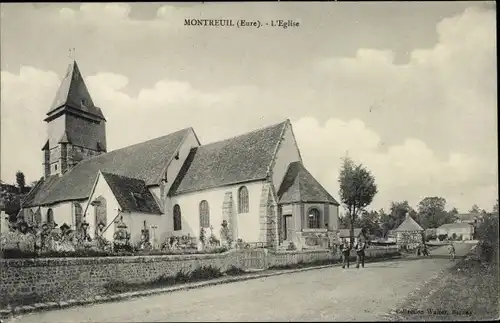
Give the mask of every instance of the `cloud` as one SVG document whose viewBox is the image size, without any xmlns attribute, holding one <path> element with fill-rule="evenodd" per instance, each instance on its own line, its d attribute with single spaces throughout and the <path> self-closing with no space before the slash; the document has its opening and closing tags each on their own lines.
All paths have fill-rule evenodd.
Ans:
<svg viewBox="0 0 500 323">
<path fill-rule="evenodd" d="M 312 169 L 335 191 L 339 159 L 348 150 L 350 155 L 373 170 L 379 183 L 380 193 L 375 204 L 396 199 L 407 199 L 416 204 L 420 197 L 434 194 L 444 196 L 463 211 L 467 211 L 473 201 L 489 209 L 497 197 L 497 121 L 496 73 L 495 12 L 476 8 L 468 8 L 462 14 L 442 20 L 436 27 L 438 41 L 432 48 L 412 50 L 407 64 L 395 64 L 395 55 L 391 50 L 359 49 L 354 57 L 328 57 L 316 62 L 315 70 L 326 78 L 323 86 L 338 90 L 331 94 L 332 101 L 350 106 L 359 116 L 361 109 L 365 111 L 365 124 L 353 116 L 353 120 L 348 122 L 333 118 L 320 125 L 310 118 L 297 121 L 297 128 Z M 381 128 L 381 119 L 389 120 Z"/>
<path fill-rule="evenodd" d="M 13 74 L 5 71 L 1 71 L 1 104 L 1 168 L 3 180 L 13 179 L 17 170 L 23 170 L 29 181 L 37 180 L 42 175 L 42 154 L 41 149 L 46 139 L 46 133 L 42 122 L 55 96 L 55 89 L 59 82 L 59 78 L 54 72 L 41 70 L 28 66 L 20 68 L 19 74 Z"/>
<path fill-rule="evenodd" d="M 199 125 L 205 136 L 201 136 L 202 140 L 219 138 L 220 134 L 228 133 L 227 129 L 220 132 L 220 125 L 216 122 L 206 123 L 203 115 L 215 117 L 220 116 L 220 120 L 226 122 L 224 115 L 227 110 L 252 94 L 252 87 L 238 86 L 211 92 L 203 91 L 195 88 L 188 82 L 165 79 L 157 81 L 152 87 L 141 89 L 137 95 L 133 96 L 122 91 L 130 83 L 126 76 L 110 73 L 100 73 L 86 78 L 87 85 L 95 103 L 101 107 L 107 120 L 107 135 L 108 147 L 115 149 L 164 135 L 182 128 Z M 2 179 L 6 180 L 13 177 L 17 169 L 22 169 L 30 180 L 37 179 L 41 174 L 41 149 L 47 136 L 43 120 L 60 83 L 60 78 L 53 71 L 44 71 L 31 67 L 21 67 L 18 74 L 2 71 L 1 75 L 2 139 L 2 152 L 15 152 L 15 155 L 2 153 Z M 192 115 L 199 115 L 198 121 L 193 121 Z"/>
<path fill-rule="evenodd" d="M 167 5 L 160 8 L 153 19 L 142 20 L 132 17 L 129 4 L 85 4 L 78 7 L 52 9 L 27 15 L 9 22 L 35 21 L 28 29 L 18 28 L 35 40 L 18 45 L 31 44 L 36 47 L 52 39 L 64 39 L 77 34 L 88 68 L 95 68 L 85 80 L 95 103 L 101 107 L 107 119 L 108 148 L 114 149 L 163 135 L 192 125 L 203 143 L 225 138 L 291 117 L 306 167 L 337 197 L 339 160 L 347 153 L 359 163 L 363 163 L 375 174 L 380 191 L 373 204 L 374 208 L 387 207 L 390 201 L 406 199 L 414 205 L 424 196 L 437 195 L 447 198 L 450 206 L 466 211 L 474 202 L 489 210 L 497 197 L 497 131 L 495 12 L 478 9 L 469 9 L 454 17 L 443 19 L 436 27 L 437 42 L 432 46 L 410 50 L 406 64 L 396 64 L 396 53 L 390 49 L 360 48 L 351 56 L 324 56 L 319 47 L 315 57 L 321 58 L 311 66 L 309 54 L 276 56 L 257 62 L 258 51 L 251 52 L 248 46 L 230 48 L 231 55 L 219 60 L 202 49 L 211 44 L 225 49 L 231 38 L 220 31 L 214 31 L 210 42 L 189 37 L 165 38 L 165 31 L 173 31 L 172 26 L 181 26 L 183 17 L 198 17 L 201 13 L 200 7 L 179 8 Z M 54 72 L 24 66 L 19 70 L 2 71 L 2 179 L 9 181 L 17 169 L 23 169 L 30 181 L 42 174 L 40 149 L 46 137 L 43 119 L 57 89 L 59 78 Z M 65 35 L 46 39 L 42 26 Z M 10 57 L 17 57 L 17 51 L 30 52 L 28 48 L 10 45 Z M 185 61 L 175 59 L 179 51 L 191 57 Z M 161 52 L 166 47 L 175 48 L 176 54 Z M 272 36 L 262 31 L 259 42 Z M 6 37 L 25 38 L 16 34 L 4 32 Z M 123 55 L 107 54 L 113 49 Z M 98 61 L 91 62 L 94 56 L 103 58 Z M 127 64 L 141 67 L 132 69 Z M 192 28 L 208 34 L 206 30 Z M 284 42 L 279 46 L 288 49 Z M 185 46 L 178 49 L 179 42 Z"/>
<path fill-rule="evenodd" d="M 451 205 L 462 208 L 471 207 L 461 202 L 460 198 L 469 201 L 473 198 L 478 198 L 477 202 L 487 206 L 494 201 L 496 194 L 495 190 L 489 192 L 483 196 L 476 196 L 477 185 L 470 185 L 481 178 L 496 178 L 496 166 L 477 157 L 469 156 L 458 153 L 452 153 L 443 159 L 436 156 L 423 141 L 415 138 L 406 138 L 402 144 L 385 147 L 381 138 L 377 133 L 368 127 L 360 120 L 345 121 L 337 119 L 328 119 L 323 125 L 313 118 L 302 118 L 293 122 L 294 131 L 306 166 L 317 179 L 331 192 L 336 194 L 339 188 L 338 179 L 341 159 L 347 155 L 357 163 L 365 165 L 375 176 L 379 192 L 373 204 L 377 207 L 387 207 L 388 201 L 397 200 L 408 200 L 411 204 L 416 205 L 422 197 L 435 195 L 447 198 Z M 491 182 L 476 183 L 480 187 L 491 186 Z M 452 194 L 449 192 L 452 187 L 461 188 Z"/>
</svg>

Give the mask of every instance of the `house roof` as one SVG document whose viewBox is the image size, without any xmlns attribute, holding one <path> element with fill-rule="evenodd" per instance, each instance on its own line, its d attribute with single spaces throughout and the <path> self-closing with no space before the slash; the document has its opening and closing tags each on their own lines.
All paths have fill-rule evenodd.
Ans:
<svg viewBox="0 0 500 323">
<path fill-rule="evenodd" d="M 175 154 L 189 132 L 192 128 L 187 128 L 168 135 L 123 148 L 99 155 L 82 161 L 59 178 L 50 176 L 41 183 L 41 187 L 33 193 L 32 199 L 26 202 L 25 206 L 45 205 L 70 200 L 86 199 L 90 194 L 91 189 L 100 171 L 142 180 L 148 185 L 158 184 L 164 176 L 166 167 Z"/>
<path fill-rule="evenodd" d="M 481 217 L 481 214 L 477 213 L 464 213 L 460 214 L 457 214 L 456 216 L 458 220 L 463 221 L 471 221 L 471 222 Z"/>
<path fill-rule="evenodd" d="M 290 164 L 277 194 L 279 199 L 280 204 L 299 202 L 309 202 L 330 203 L 338 206 L 339 204 L 313 176 L 309 172 L 299 160 Z"/>
<path fill-rule="evenodd" d="M 88 114 L 93 115 L 101 119 L 105 119 L 100 108 L 95 106 L 87 88 L 76 61 L 73 61 L 68 67 L 65 77 L 62 80 L 52 104 L 47 114 L 49 115 L 56 111 L 59 108 L 64 106 L 69 107 Z"/>
<path fill-rule="evenodd" d="M 407 215 L 406 218 L 401 224 L 395 231 L 399 232 L 404 231 L 424 231 L 424 230 L 411 216 Z"/>
<path fill-rule="evenodd" d="M 134 212 L 161 214 L 161 211 L 153 196 L 146 186 L 145 182 L 142 180 L 104 172 L 100 172 L 109 186 L 118 203 L 123 211 Z"/>
<path fill-rule="evenodd" d="M 473 228 L 473 226 L 467 223 L 447 223 L 449 224 L 444 224 L 439 227 L 439 229 L 454 229 L 469 228 Z"/>
<path fill-rule="evenodd" d="M 169 194 L 174 195 L 233 184 L 265 179 L 274 157 L 276 148 L 289 121 L 286 121 L 221 141 L 205 145 L 192 149 L 178 176 L 171 187 Z"/>
<path fill-rule="evenodd" d="M 43 202 L 51 192 L 51 188 L 57 183 L 60 178 L 60 175 L 51 175 L 46 178 L 41 178 L 37 183 L 24 198 L 21 202 L 22 207 L 26 207 L 35 206 L 43 204 Z"/>
<path fill-rule="evenodd" d="M 339 238 L 349 238 L 350 236 L 350 229 L 340 229 L 339 232 Z M 357 237 L 361 234 L 362 230 L 361 228 L 354 228 L 354 237 Z"/>
</svg>

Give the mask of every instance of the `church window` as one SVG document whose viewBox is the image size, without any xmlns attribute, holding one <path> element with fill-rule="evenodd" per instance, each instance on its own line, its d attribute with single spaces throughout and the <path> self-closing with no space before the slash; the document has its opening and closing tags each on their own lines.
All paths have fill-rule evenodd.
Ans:
<svg viewBox="0 0 500 323">
<path fill-rule="evenodd" d="M 80 229 L 83 218 L 83 211 L 82 207 L 80 203 L 75 202 L 74 205 L 74 219 L 75 227 L 77 230 Z"/>
<path fill-rule="evenodd" d="M 53 211 L 50 207 L 47 211 L 47 223 L 50 224 L 54 223 L 54 218 Z"/>
<path fill-rule="evenodd" d="M 181 213 L 180 205 L 176 204 L 173 209 L 173 219 L 174 231 L 178 231 L 182 230 Z"/>
<path fill-rule="evenodd" d="M 96 231 L 96 234 L 99 234 L 99 225 L 104 228 L 107 224 L 107 204 L 106 199 L 102 196 L 100 196 L 91 203 L 94 207 Z"/>
<path fill-rule="evenodd" d="M 247 188 L 245 186 L 241 186 L 238 192 L 238 213 L 248 213 L 249 211 L 249 196 Z"/>
<path fill-rule="evenodd" d="M 55 166 L 55 170 L 57 171 L 57 167 L 58 168 L 56 164 Z"/>
<path fill-rule="evenodd" d="M 313 229 L 319 229 L 320 227 L 320 212 L 318 209 L 314 208 L 313 208 L 309 210 L 308 215 L 308 228 Z"/>
<path fill-rule="evenodd" d="M 35 219 L 36 223 L 40 224 L 42 221 L 41 216 L 41 212 L 39 207 L 35 213 Z"/>
<path fill-rule="evenodd" d="M 202 228 L 209 228 L 210 226 L 209 209 L 209 205 L 207 201 L 205 200 L 204 200 L 200 202 L 199 206 L 200 226 Z"/>
</svg>

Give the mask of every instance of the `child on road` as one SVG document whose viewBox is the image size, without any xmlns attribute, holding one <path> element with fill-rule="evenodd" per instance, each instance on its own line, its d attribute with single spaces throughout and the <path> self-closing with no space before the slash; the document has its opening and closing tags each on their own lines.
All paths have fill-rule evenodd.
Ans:
<svg viewBox="0 0 500 323">
<path fill-rule="evenodd" d="M 455 249 L 453 243 L 450 243 L 449 250 L 450 256 L 450 260 L 454 261 L 455 259 Z"/>
</svg>

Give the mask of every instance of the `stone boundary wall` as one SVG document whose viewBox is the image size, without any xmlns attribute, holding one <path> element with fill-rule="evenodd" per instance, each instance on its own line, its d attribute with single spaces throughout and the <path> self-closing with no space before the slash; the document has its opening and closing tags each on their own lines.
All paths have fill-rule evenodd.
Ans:
<svg viewBox="0 0 500 323">
<path fill-rule="evenodd" d="M 328 259 L 338 259 L 339 255 L 335 255 L 329 250 L 271 252 L 264 248 L 254 250 L 233 250 L 219 254 L 144 256 L 81 258 L 51 258 L 29 259 L 0 259 L 0 308 L 4 307 L 11 302 L 22 299 L 25 305 L 42 301 L 65 301 L 71 299 L 79 299 L 99 295 L 106 293 L 106 284 L 116 282 L 139 283 L 147 283 L 155 280 L 162 276 L 174 276 L 180 271 L 188 272 L 203 266 L 211 266 L 225 271 L 233 266 L 246 269 L 252 266 L 248 259 L 253 257 L 266 268 L 273 266 L 288 265 L 296 264 L 300 262 L 307 263 Z M 394 247 L 367 250 L 367 256 L 386 254 L 397 251 Z"/>
</svg>

